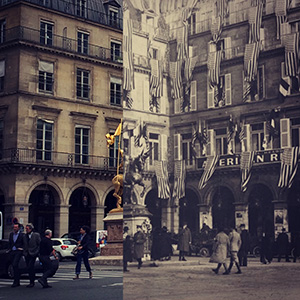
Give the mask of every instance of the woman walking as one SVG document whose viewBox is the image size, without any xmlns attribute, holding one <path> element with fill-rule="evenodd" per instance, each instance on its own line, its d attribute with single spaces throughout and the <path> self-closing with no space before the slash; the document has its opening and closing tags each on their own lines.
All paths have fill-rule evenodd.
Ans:
<svg viewBox="0 0 300 300">
<path fill-rule="evenodd" d="M 230 243 L 228 235 L 224 232 L 224 230 L 220 228 L 218 233 L 215 238 L 215 242 L 213 248 L 213 253 L 210 259 L 210 262 L 214 262 L 218 263 L 217 268 L 211 270 L 217 274 L 222 264 L 225 270 L 226 271 L 222 274 L 229 274 L 228 271 L 226 264 L 226 259 L 229 252 Z"/>
<path fill-rule="evenodd" d="M 80 229 L 80 235 L 81 233 L 80 239 L 78 242 L 78 247 L 77 262 L 75 270 L 76 277 L 75 275 L 74 279 L 79 279 L 79 275 L 81 271 L 81 266 L 82 258 L 86 269 L 89 273 L 89 277 L 91 280 L 92 276 L 91 267 L 90 267 L 88 259 L 89 253 L 88 251 L 90 242 L 90 235 L 89 237 L 90 228 L 87 226 L 82 226 Z"/>
</svg>

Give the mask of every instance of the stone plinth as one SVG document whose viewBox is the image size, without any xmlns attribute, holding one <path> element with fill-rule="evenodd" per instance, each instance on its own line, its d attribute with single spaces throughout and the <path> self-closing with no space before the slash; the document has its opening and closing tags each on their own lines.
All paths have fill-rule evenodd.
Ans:
<svg viewBox="0 0 300 300">
<path fill-rule="evenodd" d="M 107 226 L 107 245 L 101 249 L 101 256 L 122 256 L 123 254 L 123 214 L 122 212 L 118 212 L 116 213 L 110 213 L 104 218 L 104 222 L 106 222 Z"/>
</svg>

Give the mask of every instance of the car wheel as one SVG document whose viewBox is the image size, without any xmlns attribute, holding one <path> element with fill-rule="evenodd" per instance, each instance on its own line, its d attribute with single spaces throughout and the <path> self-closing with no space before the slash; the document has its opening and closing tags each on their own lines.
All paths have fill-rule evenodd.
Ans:
<svg viewBox="0 0 300 300">
<path fill-rule="evenodd" d="M 7 270 L 7 276 L 11 279 L 15 278 L 14 277 L 14 272 L 12 264 L 9 264 Z"/>
<path fill-rule="evenodd" d="M 260 255 L 260 253 L 261 251 L 259 246 L 257 246 L 253 248 L 253 254 L 255 257 L 259 257 Z"/>
<path fill-rule="evenodd" d="M 200 249 L 199 253 L 201 257 L 209 257 L 210 255 L 209 249 L 205 247 L 204 247 Z"/>
</svg>

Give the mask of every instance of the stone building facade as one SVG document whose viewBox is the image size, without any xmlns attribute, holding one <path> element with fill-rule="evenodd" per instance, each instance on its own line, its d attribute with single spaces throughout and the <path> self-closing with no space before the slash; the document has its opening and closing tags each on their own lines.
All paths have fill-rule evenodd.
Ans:
<svg viewBox="0 0 300 300">
<path fill-rule="evenodd" d="M 116 147 L 107 148 L 105 134 L 114 131 L 122 119 L 121 85 L 122 77 L 122 9 L 120 1 L 44 1 L 28 0 L 24 1 L 2 1 L 0 15 L 1 32 L 0 47 L 1 81 L 0 132 L 0 209 L 3 214 L 4 226 L 4 237 L 8 237 L 12 222 L 17 220 L 22 223 L 32 222 L 38 231 L 42 232 L 47 227 L 53 229 L 55 238 L 71 231 L 78 231 L 83 224 L 90 225 L 92 230 L 103 229 L 104 225 L 103 219 L 109 209 L 113 208 L 115 204 L 111 180 L 116 172 Z"/>
<path fill-rule="evenodd" d="M 175 233 L 185 220 L 193 232 L 198 232 L 206 222 L 211 228 L 226 227 L 236 227 L 244 223 L 254 238 L 265 232 L 275 236 L 284 227 L 293 235 L 300 230 L 299 174 L 297 170 L 299 149 L 299 76 L 298 65 L 300 1 L 292 1 L 288 7 L 281 0 L 251 1 L 236 0 L 232 1 L 149 1 L 149 6 L 139 7 L 132 0 L 127 7 L 136 6 L 131 11 L 137 28 L 153 23 L 154 40 L 158 40 L 163 56 L 165 91 L 161 99 L 166 112 L 149 111 L 149 107 L 135 108 L 135 97 L 132 110 L 124 109 L 124 118 L 135 116 L 149 123 L 157 119 L 158 140 L 166 133 L 166 158 L 161 151 L 155 159 L 167 160 L 170 195 L 166 200 L 158 197 L 157 173 L 148 166 L 145 172 L 146 194 L 142 198 L 137 194 L 138 201 L 152 213 L 151 221 L 153 226 L 166 226 Z M 291 164 L 291 151 L 296 151 L 293 168 L 295 175 L 289 187 L 280 183 L 281 163 Z M 185 161 L 181 174 L 185 174 L 185 193 L 179 197 L 172 193 L 178 175 L 174 169 L 177 161 Z M 135 73 L 151 74 L 151 66 L 145 67 L 135 59 Z M 135 88 L 139 87 L 138 74 L 135 78 Z M 279 24 L 280 16 L 284 16 L 284 24 Z M 149 13 L 154 14 L 154 21 L 150 20 Z M 163 39 L 160 35 L 161 27 L 165 34 Z M 141 31 L 134 28 L 133 35 Z M 174 66 L 179 66 L 179 71 L 174 70 Z M 150 34 L 145 34 L 145 39 L 149 38 Z"/>
</svg>

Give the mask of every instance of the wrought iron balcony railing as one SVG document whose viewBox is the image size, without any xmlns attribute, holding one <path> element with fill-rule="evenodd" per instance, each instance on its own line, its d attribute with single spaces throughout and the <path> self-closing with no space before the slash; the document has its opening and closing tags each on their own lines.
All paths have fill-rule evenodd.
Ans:
<svg viewBox="0 0 300 300">
<path fill-rule="evenodd" d="M 38 165 L 46 165 L 54 167 L 71 167 L 80 169 L 84 168 L 98 170 L 115 170 L 117 166 L 117 158 L 91 155 L 71 153 L 59 152 L 53 151 L 32 149 L 16 148 L 9 149 L 4 149 L 0 154 L 0 164 L 7 163 L 31 164 Z"/>
<path fill-rule="evenodd" d="M 85 4 L 81 5 L 79 1 L 76 2 L 67 0 L 22 0 L 25 2 L 31 3 L 46 8 L 53 10 L 62 12 L 69 15 L 76 16 L 77 18 L 81 18 L 85 20 L 90 20 L 98 23 L 104 25 L 114 28 L 122 30 L 123 26 L 123 19 L 115 16 L 111 16 L 105 12 L 103 8 L 95 2 L 95 8 L 97 7 L 99 9 L 94 9 L 86 5 L 92 5 L 91 1 Z M 19 0 L 0 0 L 0 7 L 2 7 L 14 3 L 21 1 Z"/>
<path fill-rule="evenodd" d="M 79 51 L 83 47 L 78 47 L 78 41 L 70 38 L 53 34 L 52 37 L 47 39 L 47 43 L 45 44 L 45 39 L 41 38 L 40 31 L 38 30 L 21 26 L 20 26 L 5 30 L 5 39 L 0 45 L 8 43 L 14 41 L 20 41 L 34 43 L 34 44 L 65 51 L 75 53 L 82 55 L 93 57 L 102 60 L 122 64 L 122 52 L 119 50 L 116 56 L 116 52 L 111 49 L 106 48 L 91 44 L 88 44 L 88 47 L 86 49 Z"/>
</svg>

